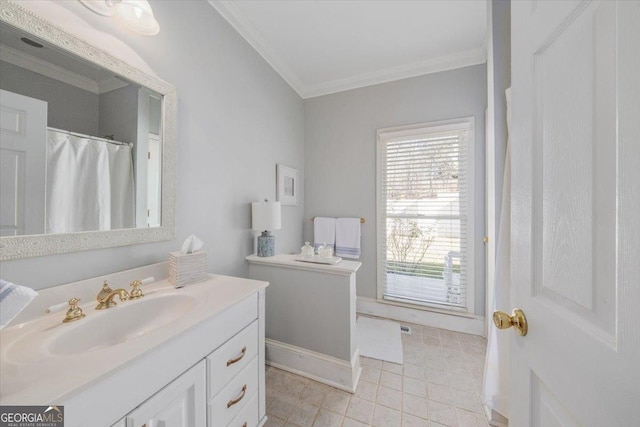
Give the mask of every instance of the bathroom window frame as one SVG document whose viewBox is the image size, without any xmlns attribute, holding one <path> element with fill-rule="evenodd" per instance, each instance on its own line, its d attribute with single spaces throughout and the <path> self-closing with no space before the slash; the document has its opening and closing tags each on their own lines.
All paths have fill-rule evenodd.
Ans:
<svg viewBox="0 0 640 427">
<path fill-rule="evenodd" d="M 474 221 L 476 187 L 475 176 L 475 147 L 476 143 L 475 130 L 475 118 L 471 116 L 445 120 L 420 123 L 409 125 L 377 129 L 376 166 L 377 257 L 377 302 L 404 307 L 464 316 L 474 316 L 475 312 L 476 283 L 475 278 L 475 249 L 476 243 Z M 385 198 L 382 193 L 384 186 L 384 164 L 386 145 L 390 140 L 430 133 L 436 133 L 456 130 L 467 130 L 466 147 L 466 207 L 466 232 L 460 235 L 465 239 L 465 249 L 467 278 L 465 286 L 466 294 L 465 306 L 457 307 L 433 303 L 413 303 L 407 300 L 385 299 L 384 295 L 386 283 L 385 279 L 387 272 L 385 239 L 387 214 L 384 204 Z"/>
</svg>

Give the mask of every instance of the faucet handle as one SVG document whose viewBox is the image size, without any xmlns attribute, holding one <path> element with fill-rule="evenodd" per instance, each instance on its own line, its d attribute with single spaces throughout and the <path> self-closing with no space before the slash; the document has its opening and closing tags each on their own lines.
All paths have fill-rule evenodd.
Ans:
<svg viewBox="0 0 640 427">
<path fill-rule="evenodd" d="M 137 299 L 143 297 L 144 295 L 140 289 L 139 287 L 142 285 L 142 281 L 138 280 L 134 280 L 130 285 L 132 289 L 129 294 L 129 299 Z"/>
<path fill-rule="evenodd" d="M 86 316 L 82 311 L 77 305 L 80 300 L 79 298 L 73 298 L 68 301 L 69 307 L 66 313 L 63 323 L 66 323 L 81 319 Z"/>
<path fill-rule="evenodd" d="M 105 279 L 103 284 L 102 291 L 105 292 L 112 292 L 112 289 L 109 287 L 107 279 L 106 281 Z"/>
</svg>

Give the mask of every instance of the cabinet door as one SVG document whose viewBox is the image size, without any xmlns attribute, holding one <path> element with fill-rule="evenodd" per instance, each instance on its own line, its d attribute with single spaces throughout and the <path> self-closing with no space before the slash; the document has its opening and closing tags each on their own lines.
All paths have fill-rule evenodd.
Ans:
<svg viewBox="0 0 640 427">
<path fill-rule="evenodd" d="M 127 427 L 189 427 L 205 425 L 206 419 L 206 373 L 205 362 L 201 361 L 153 396 L 132 412 L 126 417 Z"/>
</svg>

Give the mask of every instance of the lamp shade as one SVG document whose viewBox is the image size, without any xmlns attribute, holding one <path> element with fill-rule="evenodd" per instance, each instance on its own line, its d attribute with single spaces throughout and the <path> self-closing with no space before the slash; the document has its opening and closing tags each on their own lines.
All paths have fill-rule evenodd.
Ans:
<svg viewBox="0 0 640 427">
<path fill-rule="evenodd" d="M 252 202 L 252 229 L 260 231 L 264 231 L 279 230 L 281 227 L 281 206 L 280 202 L 270 202 L 265 201 L 261 202 Z"/>
</svg>

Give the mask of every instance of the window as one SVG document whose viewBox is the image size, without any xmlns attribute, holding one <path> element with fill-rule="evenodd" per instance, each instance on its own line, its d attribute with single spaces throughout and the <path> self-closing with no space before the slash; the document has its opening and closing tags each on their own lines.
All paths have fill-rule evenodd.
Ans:
<svg viewBox="0 0 640 427">
<path fill-rule="evenodd" d="M 473 245 L 471 241 L 473 224 L 472 215 L 472 188 L 470 182 L 473 175 L 473 118 L 398 128 L 378 130 L 377 192 L 378 224 L 378 299 L 427 306 L 463 312 L 473 312 Z"/>
</svg>

